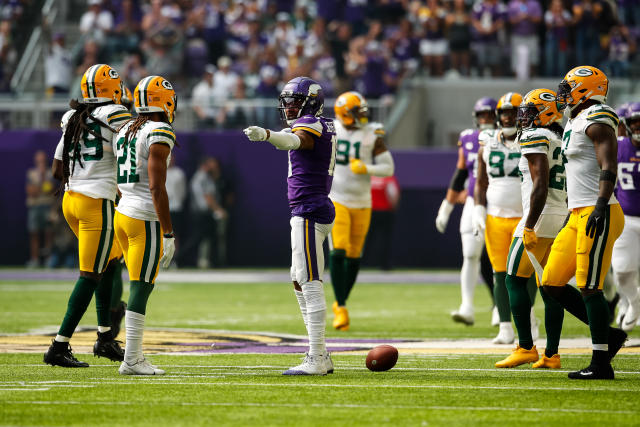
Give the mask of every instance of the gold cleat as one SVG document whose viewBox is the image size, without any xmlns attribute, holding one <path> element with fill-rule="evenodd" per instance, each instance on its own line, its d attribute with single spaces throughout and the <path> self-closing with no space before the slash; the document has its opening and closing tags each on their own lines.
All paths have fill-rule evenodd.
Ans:
<svg viewBox="0 0 640 427">
<path fill-rule="evenodd" d="M 518 345 L 511 354 L 505 359 L 495 363 L 495 368 L 510 368 L 518 366 L 526 363 L 530 363 L 538 361 L 539 357 L 537 350 L 535 345 L 529 350 L 522 348 Z"/>
<path fill-rule="evenodd" d="M 555 354 L 550 358 L 543 354 L 539 361 L 533 364 L 532 368 L 537 369 L 537 368 L 560 369 L 561 367 L 561 363 L 559 354 Z"/>
<path fill-rule="evenodd" d="M 349 330 L 349 316 L 347 308 L 343 306 L 336 306 L 334 311 L 335 315 L 333 323 L 333 327 L 338 330 L 345 331 Z"/>
<path fill-rule="evenodd" d="M 336 302 L 335 300 L 334 303 L 332 305 L 332 310 L 335 316 L 337 314 L 338 304 L 337 300 Z"/>
</svg>

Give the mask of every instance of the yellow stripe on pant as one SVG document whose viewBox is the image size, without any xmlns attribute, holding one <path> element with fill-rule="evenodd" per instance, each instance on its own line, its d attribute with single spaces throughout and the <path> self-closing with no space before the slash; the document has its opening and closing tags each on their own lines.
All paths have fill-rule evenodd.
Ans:
<svg viewBox="0 0 640 427">
<path fill-rule="evenodd" d="M 331 233 L 331 249 L 340 249 L 345 250 L 347 258 L 360 258 L 361 256 L 371 220 L 371 209 L 367 208 L 353 209 L 334 201 L 333 201 L 336 214 L 334 224 Z"/>
<path fill-rule="evenodd" d="M 504 218 L 488 215 L 486 221 L 485 240 L 487 252 L 494 271 L 497 272 L 507 272 L 507 260 L 509 253 L 510 245 L 512 241 L 513 234 L 521 218 Z"/>
<path fill-rule="evenodd" d="M 160 225 L 158 221 L 145 221 L 129 217 L 118 212 L 115 213 L 115 234 L 124 254 L 125 263 L 129 272 L 129 279 L 133 281 L 140 281 L 153 284 L 158 273 L 159 260 L 162 254 L 162 235 Z"/>
<path fill-rule="evenodd" d="M 575 275 L 578 288 L 602 289 L 605 276 L 610 268 L 613 246 L 615 241 L 620 235 L 624 227 L 624 215 L 619 204 L 608 205 L 605 211 L 604 229 L 601 235 L 594 239 L 586 235 L 586 225 L 589 217 L 595 208 L 594 206 L 573 209 L 568 222 L 555 239 L 543 275 L 542 284 L 550 286 L 563 286 Z"/>
<path fill-rule="evenodd" d="M 114 202 L 106 199 L 95 199 L 74 191 L 66 191 L 63 198 L 62 206 L 65 219 L 78 239 L 78 248 L 80 271 L 102 273 L 106 267 L 110 258 L 114 236 L 113 220 L 114 216 Z"/>
</svg>

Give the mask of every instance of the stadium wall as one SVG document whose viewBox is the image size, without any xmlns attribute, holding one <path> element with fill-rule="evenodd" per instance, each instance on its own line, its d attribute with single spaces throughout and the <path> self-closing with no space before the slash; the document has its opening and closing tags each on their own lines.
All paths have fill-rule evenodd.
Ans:
<svg viewBox="0 0 640 427">
<path fill-rule="evenodd" d="M 217 157 L 221 163 L 224 173 L 232 183 L 236 196 L 236 203 L 230 214 L 228 253 L 229 266 L 238 267 L 262 266 L 267 267 L 286 267 L 290 262 L 289 214 L 286 196 L 287 155 L 268 144 L 250 143 L 240 131 L 220 132 L 182 132 L 177 135 L 180 146 L 173 151 L 177 164 L 183 168 L 189 178 L 194 173 L 201 159 L 208 155 Z M 446 235 L 439 235 L 435 229 L 434 220 L 456 162 L 456 152 L 451 150 L 444 151 L 411 149 L 407 150 L 392 150 L 396 164 L 396 175 L 402 189 L 402 195 L 396 218 L 392 252 L 393 267 L 434 268 L 455 267 L 460 264 L 461 250 L 458 228 L 460 208 L 453 215 Z M 40 148 L 52 156 L 60 136 L 59 131 L 0 131 L 0 153 L 7 163 L 2 169 L 3 184 L 0 193 L 0 221 L 4 226 L 2 244 L 0 248 L 0 265 L 21 265 L 28 259 L 28 243 L 26 227 L 25 182 L 26 170 L 33 166 L 33 154 Z"/>
</svg>

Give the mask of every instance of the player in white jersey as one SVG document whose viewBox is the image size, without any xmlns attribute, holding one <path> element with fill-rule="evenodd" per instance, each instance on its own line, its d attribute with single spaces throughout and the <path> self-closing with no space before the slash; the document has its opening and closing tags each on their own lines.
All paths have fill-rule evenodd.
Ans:
<svg viewBox="0 0 640 427">
<path fill-rule="evenodd" d="M 612 108 L 605 104 L 608 91 L 608 79 L 601 70 L 590 66 L 579 66 L 569 71 L 559 86 L 557 97 L 558 108 L 567 108 L 571 115 L 565 127 L 563 137 L 563 153 L 567 159 L 566 169 L 567 181 L 568 208 L 571 212 L 567 222 L 554 241 L 542 278 L 542 284 L 545 292 L 557 300 L 564 308 L 589 325 L 591 331 L 593 350 L 591 364 L 586 368 L 569 374 L 570 379 L 614 379 L 614 372 L 610 362 L 626 339 L 626 333 L 619 329 L 609 328 L 609 308 L 602 291 L 603 281 L 610 266 L 613 244 L 620 234 L 624 224 L 624 217 L 620 205 L 613 194 L 617 170 L 617 148 L 616 133 L 618 125 L 618 117 Z M 565 284 L 575 275 L 580 292 Z"/>
<path fill-rule="evenodd" d="M 165 182 L 172 149 L 176 143 L 175 134 L 171 125 L 175 116 L 176 96 L 171 84 L 161 76 L 149 76 L 140 81 L 134 91 L 134 103 L 138 117 L 127 122 L 119 131 L 114 142 L 114 149 L 117 154 L 117 183 L 122 195 L 115 214 L 115 234 L 122 248 L 129 273 L 130 285 L 130 295 L 125 316 L 126 328 L 126 341 L 124 359 L 119 369 L 121 375 L 163 375 L 164 371 L 151 364 L 143 355 L 142 342 L 147 302 L 153 289 L 159 266 L 168 267 L 175 251 L 174 237 Z"/>
<path fill-rule="evenodd" d="M 339 330 L 348 330 L 350 323 L 346 302 L 357 278 L 363 249 L 371 218 L 371 176 L 385 177 L 393 175 L 394 169 L 393 158 L 384 143 L 385 130 L 382 124 L 368 121 L 368 108 L 365 98 L 357 92 L 342 93 L 336 100 L 334 108 L 336 117 L 335 126 L 337 139 L 336 158 L 333 182 L 329 196 L 334 205 L 336 213 L 334 225 L 329 238 L 330 253 L 329 258 L 332 283 L 336 300 L 333 305 L 334 318 L 333 327 Z"/>
<path fill-rule="evenodd" d="M 511 319 L 508 295 L 505 283 L 508 251 L 514 231 L 522 215 L 522 208 L 520 192 L 520 173 L 518 167 L 521 152 L 515 143 L 517 108 L 523 99 L 519 93 L 509 92 L 499 99 L 496 109 L 499 129 L 482 131 L 479 136 L 480 147 L 478 153 L 476 187 L 474 193 L 475 203 L 473 219 L 473 227 L 476 234 L 485 236 L 485 243 L 494 273 L 494 298 L 500 318 L 500 330 L 492 343 L 501 344 L 511 344 L 515 339 Z"/>
<path fill-rule="evenodd" d="M 95 293 L 98 322 L 98 339 L 94 346 L 94 355 L 106 357 L 115 361 L 122 361 L 123 353 L 111 332 L 111 314 L 112 274 L 120 254 L 119 246 L 113 244 L 113 213 L 116 194 L 115 159 L 111 146 L 115 130 L 131 115 L 120 103 L 123 87 L 118 73 L 107 64 L 98 64 L 90 67 L 84 74 L 81 81 L 82 103 L 72 99 L 70 103 L 72 109 L 63 115 L 61 126 L 63 133 L 54 155 L 53 168 L 54 176 L 62 181 L 65 191 L 62 205 L 64 217 L 78 239 L 80 274 L 68 302 L 66 314 L 56 337 L 44 356 L 44 363 L 67 367 L 88 367 L 87 363 L 78 361 L 73 355 L 69 343 L 71 337 Z"/>
<path fill-rule="evenodd" d="M 522 155 L 519 166 L 522 177 L 521 185 L 523 216 L 515 230 L 508 257 L 506 282 L 511 310 L 518 333 L 518 344 L 510 356 L 494 364 L 499 368 L 508 368 L 534 362 L 533 368 L 561 368 L 558 348 L 564 313 L 562 306 L 541 291 L 545 307 L 545 326 L 547 334 L 547 344 L 544 355 L 540 361 L 531 331 L 531 308 L 533 303 L 526 286 L 534 272 L 534 262 L 541 276 L 540 265 L 545 266 L 554 238 L 561 228 L 567 213 L 564 158 L 561 152 L 561 139 L 563 130 L 559 123 L 563 115 L 556 109 L 555 92 L 547 89 L 536 89 L 526 94 L 518 110 L 518 127 L 520 131 L 517 140 Z"/>
</svg>

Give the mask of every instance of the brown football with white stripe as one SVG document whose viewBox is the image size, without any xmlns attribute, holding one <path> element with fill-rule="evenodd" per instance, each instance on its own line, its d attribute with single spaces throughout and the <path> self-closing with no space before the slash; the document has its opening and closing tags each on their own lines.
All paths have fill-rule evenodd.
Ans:
<svg viewBox="0 0 640 427">
<path fill-rule="evenodd" d="M 367 356 L 366 363 L 367 368 L 372 371 L 386 371 L 394 367 L 398 358 L 398 350 L 394 347 L 390 345 L 379 345 L 370 350 Z"/>
</svg>

